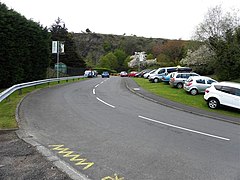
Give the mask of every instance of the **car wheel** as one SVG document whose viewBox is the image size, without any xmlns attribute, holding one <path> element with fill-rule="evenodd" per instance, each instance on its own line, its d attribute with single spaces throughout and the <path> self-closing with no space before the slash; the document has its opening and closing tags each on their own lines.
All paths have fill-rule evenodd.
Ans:
<svg viewBox="0 0 240 180">
<path fill-rule="evenodd" d="M 214 98 L 210 98 L 208 101 L 208 107 L 212 109 L 215 109 L 219 107 L 220 103 L 218 99 Z"/>
<path fill-rule="evenodd" d="M 153 80 L 154 83 L 158 83 L 159 82 L 158 78 L 156 78 Z"/>
<path fill-rule="evenodd" d="M 195 95 L 198 94 L 198 93 L 197 89 L 192 89 L 190 92 L 191 95 Z"/>
<path fill-rule="evenodd" d="M 177 86 L 177 88 L 181 89 L 182 87 L 183 89 L 183 84 L 182 83 L 178 83 Z"/>
</svg>

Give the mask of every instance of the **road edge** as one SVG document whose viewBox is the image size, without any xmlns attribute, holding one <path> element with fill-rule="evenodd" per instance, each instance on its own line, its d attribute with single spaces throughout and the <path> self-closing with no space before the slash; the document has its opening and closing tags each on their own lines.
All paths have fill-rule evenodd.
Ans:
<svg viewBox="0 0 240 180">
<path fill-rule="evenodd" d="M 171 102 L 171 105 L 162 101 L 151 98 L 145 95 L 143 94 L 145 93 L 139 93 L 141 88 L 134 80 L 130 79 L 132 81 L 133 81 L 136 87 L 130 87 L 129 83 L 125 78 L 125 85 L 128 90 L 133 93 L 143 98 L 148 100 L 162 105 L 167 107 L 172 108 L 177 110 L 186 112 L 192 114 L 199 115 L 197 116 L 202 116 L 213 119 L 217 120 L 234 124 L 239 125 L 240 125 L 240 120 L 239 122 L 228 119 L 222 117 L 211 115 L 209 112 L 208 115 L 206 111 L 206 113 L 199 112 L 192 110 L 190 110 L 186 108 L 181 108 L 172 105 L 174 102 L 162 97 L 158 97 L 162 99 L 163 99 L 168 102 Z M 133 90 L 137 88 L 139 88 L 139 90 Z M 191 109 L 195 109 L 197 108 L 193 108 Z M 153 95 L 156 96 L 157 98 L 157 95 Z M 202 109 L 201 111 L 203 111 Z"/>
<path fill-rule="evenodd" d="M 79 172 L 66 162 L 60 159 L 60 158 L 53 154 L 53 152 L 49 150 L 49 149 L 37 142 L 37 140 L 31 135 L 26 131 L 22 122 L 24 122 L 24 118 L 21 118 L 19 114 L 21 105 L 25 98 L 26 98 L 30 95 L 42 89 L 38 89 L 29 93 L 21 99 L 17 106 L 15 113 L 15 117 L 18 124 L 18 129 L 15 131 L 18 137 L 27 143 L 31 145 L 36 148 L 37 151 L 41 154 L 49 161 L 54 165 L 61 171 L 67 174 L 71 179 L 76 180 L 92 180 L 88 178 L 83 174 Z"/>
</svg>

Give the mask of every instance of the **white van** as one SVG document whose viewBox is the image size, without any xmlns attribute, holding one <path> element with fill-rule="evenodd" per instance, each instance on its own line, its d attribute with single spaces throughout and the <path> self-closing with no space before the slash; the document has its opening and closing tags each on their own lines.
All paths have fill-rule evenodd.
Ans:
<svg viewBox="0 0 240 180">
<path fill-rule="evenodd" d="M 94 77 L 94 71 L 90 70 L 86 70 L 84 73 L 84 77 L 89 77 L 87 78 Z"/>
<path fill-rule="evenodd" d="M 187 67 L 165 67 L 157 69 L 154 73 L 150 75 L 148 79 L 149 79 L 150 82 L 152 82 L 156 83 L 161 81 L 162 77 L 168 75 L 169 73 L 176 72 L 191 72 L 192 70 L 191 68 Z"/>
</svg>

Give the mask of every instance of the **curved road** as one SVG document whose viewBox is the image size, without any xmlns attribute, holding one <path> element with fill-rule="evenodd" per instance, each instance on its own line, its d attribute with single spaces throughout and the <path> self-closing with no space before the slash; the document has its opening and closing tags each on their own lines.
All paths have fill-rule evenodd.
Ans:
<svg viewBox="0 0 240 180">
<path fill-rule="evenodd" d="M 199 116 L 162 106 L 142 98 L 132 93 L 125 87 L 123 78 L 117 77 L 112 77 L 108 79 L 95 78 L 79 82 L 38 91 L 26 97 L 21 104 L 19 112 L 22 128 L 29 134 L 28 138 L 32 138 L 38 143 L 50 150 L 50 152 L 66 163 L 65 169 L 71 169 L 75 172 L 83 175 L 82 179 L 111 180 L 189 180 L 196 179 L 203 180 L 208 179 L 215 180 L 235 180 L 240 179 L 240 133 L 238 125 L 220 121 L 216 121 L 209 118 Z"/>
</svg>

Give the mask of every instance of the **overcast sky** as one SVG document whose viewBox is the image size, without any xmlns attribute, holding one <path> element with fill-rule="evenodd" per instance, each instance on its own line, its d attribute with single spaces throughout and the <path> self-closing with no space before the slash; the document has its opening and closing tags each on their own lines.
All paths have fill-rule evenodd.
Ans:
<svg viewBox="0 0 240 180">
<path fill-rule="evenodd" d="M 217 5 L 221 5 L 223 10 L 230 12 L 234 9 L 240 9 L 240 0 L 63 0 L 2 0 L 0 1 L 27 18 L 39 23 L 44 26 L 50 27 L 59 16 L 64 22 L 69 32 L 79 32 L 84 31 L 88 28 L 93 32 L 102 34 L 131 35 L 156 38 L 181 39 L 187 40 L 191 39 L 196 27 L 199 23 L 203 22 L 204 16 L 207 12 L 209 8 L 213 8 Z"/>
</svg>

